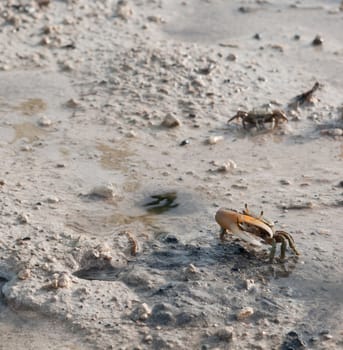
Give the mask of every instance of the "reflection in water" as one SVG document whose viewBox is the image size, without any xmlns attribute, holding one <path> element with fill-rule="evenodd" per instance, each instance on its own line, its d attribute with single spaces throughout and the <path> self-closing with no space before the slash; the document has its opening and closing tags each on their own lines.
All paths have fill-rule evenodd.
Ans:
<svg viewBox="0 0 343 350">
<path fill-rule="evenodd" d="M 179 203 L 174 203 L 177 199 L 177 193 L 175 191 L 169 192 L 168 192 L 160 194 L 151 195 L 150 198 L 154 200 L 144 204 L 144 207 L 146 207 L 147 212 L 151 214 L 158 215 L 162 214 L 170 210 L 179 206 Z"/>
</svg>

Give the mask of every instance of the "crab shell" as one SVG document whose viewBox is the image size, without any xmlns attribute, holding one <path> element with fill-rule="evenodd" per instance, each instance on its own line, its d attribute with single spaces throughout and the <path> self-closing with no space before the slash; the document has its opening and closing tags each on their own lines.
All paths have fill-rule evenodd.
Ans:
<svg viewBox="0 0 343 350">
<path fill-rule="evenodd" d="M 255 217 L 243 214 L 231 209 L 220 208 L 217 212 L 215 216 L 216 222 L 220 225 L 223 230 L 228 230 L 244 240 L 256 246 L 261 246 L 260 240 L 257 240 L 255 235 L 248 231 L 253 231 L 254 229 L 259 232 L 263 232 L 267 239 L 272 239 L 274 236 L 274 232 L 272 228 L 262 221 Z M 246 230 L 243 229 L 246 227 Z"/>
</svg>

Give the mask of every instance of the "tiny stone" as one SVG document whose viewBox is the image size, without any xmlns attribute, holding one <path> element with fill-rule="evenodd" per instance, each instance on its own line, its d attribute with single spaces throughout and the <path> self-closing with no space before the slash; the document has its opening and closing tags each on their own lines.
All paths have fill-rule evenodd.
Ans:
<svg viewBox="0 0 343 350">
<path fill-rule="evenodd" d="M 112 184 L 106 184 L 108 185 L 103 185 L 97 186 L 92 189 L 89 194 L 91 196 L 95 196 L 100 197 L 106 199 L 112 199 L 115 195 L 115 193 L 114 188 Z"/>
<path fill-rule="evenodd" d="M 19 271 L 17 275 L 17 277 L 21 280 L 25 280 L 31 277 L 31 270 L 29 269 L 24 269 L 20 271 Z"/>
<path fill-rule="evenodd" d="M 313 39 L 312 44 L 314 46 L 318 46 L 322 45 L 324 41 L 322 37 L 319 35 L 318 35 Z"/>
<path fill-rule="evenodd" d="M 128 4 L 128 1 L 124 0 L 119 0 L 117 4 L 116 11 L 116 16 L 124 20 L 128 20 L 128 18 L 132 16 L 133 12 L 131 8 Z"/>
<path fill-rule="evenodd" d="M 41 117 L 38 121 L 38 124 L 43 127 L 48 127 L 52 125 L 52 121 L 45 116 Z"/>
<path fill-rule="evenodd" d="M 153 337 L 149 334 L 148 335 L 147 334 L 143 340 L 145 343 L 151 343 L 153 341 Z"/>
<path fill-rule="evenodd" d="M 191 142 L 187 139 L 183 140 L 180 144 L 180 146 L 184 146 L 190 143 Z"/>
<path fill-rule="evenodd" d="M 176 117 L 171 114 L 167 114 L 163 121 L 162 121 L 161 125 L 165 127 L 172 128 L 180 126 L 181 124 L 180 120 L 176 118 Z"/>
<path fill-rule="evenodd" d="M 20 149 L 21 149 L 21 151 L 27 152 L 32 151 L 32 146 L 30 145 L 22 145 Z"/>
<path fill-rule="evenodd" d="M 52 204 L 57 203 L 59 202 L 59 198 L 57 197 L 48 197 L 47 200 L 47 202 Z"/>
<path fill-rule="evenodd" d="M 20 214 L 18 217 L 18 219 L 19 223 L 24 224 L 28 223 L 29 221 L 28 215 L 26 214 Z"/>
<path fill-rule="evenodd" d="M 281 179 L 280 182 L 281 185 L 291 185 L 291 182 L 290 181 L 285 179 Z"/>
<path fill-rule="evenodd" d="M 80 106 L 80 102 L 73 98 L 69 99 L 66 103 L 66 106 L 69 108 L 76 108 Z"/>
<path fill-rule="evenodd" d="M 255 281 L 252 279 L 247 279 L 245 282 L 245 288 L 249 291 L 250 291 L 255 288 Z"/>
<path fill-rule="evenodd" d="M 135 131 L 131 130 L 130 131 L 126 133 L 126 137 L 130 138 L 134 138 L 137 137 L 137 133 Z"/>
<path fill-rule="evenodd" d="M 71 285 L 71 280 L 69 276 L 65 273 L 62 273 L 58 278 L 57 286 L 60 288 L 69 288 Z"/>
<path fill-rule="evenodd" d="M 320 134 L 323 135 L 334 136 L 332 137 L 338 136 L 342 136 L 343 134 L 343 129 L 337 128 L 334 128 L 330 129 L 325 129 L 321 130 Z"/>
<path fill-rule="evenodd" d="M 200 276 L 200 272 L 198 268 L 192 264 L 189 264 L 187 268 L 184 269 L 184 276 L 185 280 L 197 280 Z"/>
<path fill-rule="evenodd" d="M 229 61 L 236 61 L 237 60 L 237 56 L 234 54 L 229 54 L 226 59 Z"/>
<path fill-rule="evenodd" d="M 139 321 L 137 320 L 144 321 L 151 315 L 151 310 L 149 306 L 145 303 L 141 303 L 143 304 L 138 305 L 135 309 L 131 314 L 131 319 L 134 321 Z"/>
<path fill-rule="evenodd" d="M 153 22 L 159 24 L 160 24 L 165 22 L 162 17 L 153 15 L 149 16 L 148 15 L 147 19 L 149 22 Z"/>
<path fill-rule="evenodd" d="M 228 160 L 227 162 L 222 165 L 218 167 L 217 171 L 220 172 L 227 172 L 233 170 L 237 168 L 237 164 L 232 160 Z"/>
<path fill-rule="evenodd" d="M 45 36 L 45 37 L 42 38 L 40 42 L 41 45 L 45 46 L 50 45 L 51 41 L 50 38 Z"/>
<path fill-rule="evenodd" d="M 219 339 L 220 341 L 229 342 L 232 340 L 233 336 L 233 328 L 231 327 L 226 327 L 219 329 L 215 334 Z"/>
<path fill-rule="evenodd" d="M 244 320 L 244 319 L 248 318 L 254 314 L 254 312 L 253 308 L 249 307 L 246 307 L 244 308 L 236 314 L 236 317 L 238 321 Z"/>
<path fill-rule="evenodd" d="M 224 139 L 224 137 L 222 136 L 211 136 L 206 140 L 205 144 L 206 143 L 210 145 L 212 145 L 216 144 Z"/>
</svg>

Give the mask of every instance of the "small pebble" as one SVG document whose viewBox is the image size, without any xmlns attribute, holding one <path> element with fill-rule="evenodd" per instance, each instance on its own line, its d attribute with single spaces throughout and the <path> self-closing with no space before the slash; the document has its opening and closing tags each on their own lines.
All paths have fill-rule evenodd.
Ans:
<svg viewBox="0 0 343 350">
<path fill-rule="evenodd" d="M 73 98 L 69 99 L 66 103 L 66 106 L 69 108 L 76 108 L 80 106 L 80 102 Z"/>
<path fill-rule="evenodd" d="M 231 327 L 225 327 L 223 328 L 222 328 L 217 331 L 216 330 L 215 336 L 218 337 L 219 340 L 225 342 L 229 342 L 232 340 L 233 336 L 233 328 Z"/>
<path fill-rule="evenodd" d="M 17 275 L 17 277 L 21 280 L 25 280 L 31 277 L 31 270 L 29 269 L 24 269 L 20 271 L 19 271 Z"/>
<path fill-rule="evenodd" d="M 20 149 L 22 150 L 20 151 L 28 152 L 33 150 L 31 149 L 33 149 L 31 145 L 22 145 Z"/>
<path fill-rule="evenodd" d="M 333 339 L 333 336 L 330 334 L 324 334 L 323 337 L 324 340 L 329 340 Z"/>
<path fill-rule="evenodd" d="M 237 168 L 237 164 L 232 160 L 228 160 L 227 162 L 222 165 L 218 167 L 217 171 L 220 172 L 228 172 L 233 170 Z"/>
<path fill-rule="evenodd" d="M 137 133 L 135 131 L 131 130 L 126 133 L 126 137 L 130 138 L 134 138 L 137 137 Z"/>
<path fill-rule="evenodd" d="M 139 321 L 137 320 L 144 321 L 148 319 L 148 318 L 151 314 L 151 308 L 145 303 L 141 303 L 143 304 L 138 305 L 131 314 L 131 319 L 134 321 Z"/>
<path fill-rule="evenodd" d="M 180 144 L 180 146 L 184 146 L 190 143 L 191 142 L 187 139 L 183 140 Z"/>
<path fill-rule="evenodd" d="M 128 4 L 128 1 L 126 0 L 119 0 L 117 4 L 116 11 L 116 16 L 124 20 L 127 20 L 132 16 L 133 12 L 131 8 Z"/>
<path fill-rule="evenodd" d="M 195 280 L 199 278 L 200 276 L 200 272 L 198 268 L 194 265 L 193 264 L 189 264 L 184 270 L 184 279 L 187 280 Z"/>
<path fill-rule="evenodd" d="M 20 224 L 27 224 L 29 221 L 28 215 L 26 214 L 21 214 L 18 216 L 18 220 Z"/>
<path fill-rule="evenodd" d="M 111 199 L 115 196 L 115 192 L 114 188 L 112 184 L 108 184 L 106 185 L 100 185 L 93 188 L 89 193 L 90 196 L 95 196 L 100 197 L 106 199 Z"/>
<path fill-rule="evenodd" d="M 181 124 L 180 120 L 176 118 L 176 117 L 171 114 L 167 114 L 163 121 L 162 121 L 161 125 L 168 128 L 172 128 L 180 126 Z"/>
<path fill-rule="evenodd" d="M 320 131 L 320 134 L 323 135 L 331 136 L 335 137 L 338 136 L 342 136 L 343 134 L 343 129 L 337 128 L 334 128 L 330 129 L 324 129 Z"/>
<path fill-rule="evenodd" d="M 249 291 L 253 290 L 254 288 L 255 290 L 255 281 L 252 279 L 247 279 L 245 282 L 245 288 Z"/>
<path fill-rule="evenodd" d="M 67 273 L 63 273 L 58 277 L 57 284 L 58 288 L 69 288 L 71 286 L 71 282 L 72 282 L 70 277 L 69 277 Z"/>
<path fill-rule="evenodd" d="M 280 182 L 281 185 L 291 185 L 291 181 L 285 179 L 281 179 Z"/>
<path fill-rule="evenodd" d="M 59 202 L 59 198 L 57 197 L 51 196 L 53 197 L 48 197 L 47 200 L 48 203 L 54 204 Z"/>
<path fill-rule="evenodd" d="M 324 41 L 322 37 L 319 35 L 318 35 L 313 39 L 312 44 L 314 46 L 320 46 L 322 45 Z"/>
<path fill-rule="evenodd" d="M 232 62 L 237 60 L 237 56 L 234 54 L 229 54 L 226 59 L 227 59 L 227 60 Z"/>
<path fill-rule="evenodd" d="M 38 124 L 43 127 L 48 127 L 52 125 L 52 121 L 45 116 L 41 117 L 38 121 Z"/>
<path fill-rule="evenodd" d="M 238 321 L 241 321 L 247 318 L 248 318 L 254 314 L 254 311 L 252 307 L 246 307 L 244 308 L 236 314 L 236 317 Z"/>
<path fill-rule="evenodd" d="M 222 136 L 211 136 L 206 140 L 205 144 L 206 143 L 210 145 L 212 145 L 216 144 L 224 139 L 224 137 Z"/>
<path fill-rule="evenodd" d="M 154 15 L 151 15 L 147 17 L 147 19 L 150 23 L 151 22 L 159 24 L 166 22 L 165 21 L 162 17 Z"/>
</svg>

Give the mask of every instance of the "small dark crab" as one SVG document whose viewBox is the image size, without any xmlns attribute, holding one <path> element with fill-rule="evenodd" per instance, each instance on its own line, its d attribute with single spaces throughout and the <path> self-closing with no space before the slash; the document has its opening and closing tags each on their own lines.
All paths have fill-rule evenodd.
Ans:
<svg viewBox="0 0 343 350">
<path fill-rule="evenodd" d="M 311 89 L 305 92 L 300 94 L 293 98 L 289 105 L 290 108 L 295 108 L 295 109 L 302 105 L 308 104 L 312 104 L 317 100 L 314 98 L 314 94 L 321 86 L 322 85 L 317 82 L 315 82 L 315 83 Z"/>
<path fill-rule="evenodd" d="M 251 110 L 253 111 L 246 112 L 242 111 L 238 111 L 235 116 L 228 120 L 228 123 L 236 119 L 242 119 L 243 129 L 249 129 L 253 127 L 259 130 L 266 128 L 266 123 L 270 124 L 269 130 L 272 130 L 277 127 L 278 127 L 280 123 L 287 122 L 288 119 L 283 111 L 279 110 L 274 110 L 270 111 L 266 110 Z"/>
</svg>

